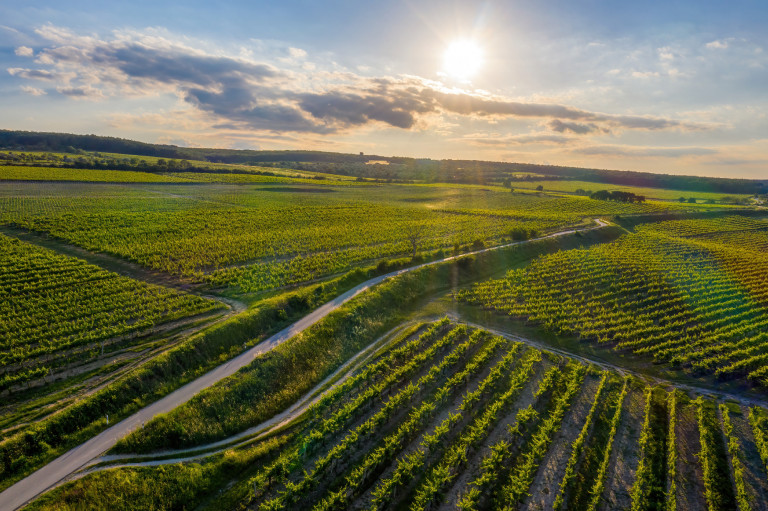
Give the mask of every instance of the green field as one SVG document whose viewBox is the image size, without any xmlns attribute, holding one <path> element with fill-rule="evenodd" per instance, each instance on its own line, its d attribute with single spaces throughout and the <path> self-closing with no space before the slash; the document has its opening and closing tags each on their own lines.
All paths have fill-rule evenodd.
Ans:
<svg viewBox="0 0 768 511">
<path fill-rule="evenodd" d="M 0 391 L 44 377 L 76 360 L 94 360 L 106 341 L 110 346 L 110 354 L 118 347 L 135 343 L 129 334 L 145 331 L 157 325 L 210 311 L 220 306 L 213 301 L 137 281 L 109 272 L 78 259 L 64 256 L 0 234 L 0 296 L 5 297 L 0 303 L 0 367 Z"/>
<path fill-rule="evenodd" d="M 766 487 L 765 440 L 768 429 L 768 415 L 763 409 L 682 392 L 540 350 L 484 331 L 443 320 L 429 324 L 416 324 L 396 335 L 370 360 L 308 407 L 303 420 L 262 440 L 251 440 L 213 452 L 195 461 L 150 467 L 120 468 L 98 472 L 62 486 L 33 505 L 30 509 L 71 509 L 71 503 L 100 509 L 169 509 L 197 504 L 212 509 L 391 509 L 425 509 L 443 506 L 464 509 L 593 509 L 600 508 L 665 509 L 700 504 L 715 509 L 751 509 Z"/>
<path fill-rule="evenodd" d="M 0 441 L 0 488 L 5 488 L 112 425 L 224 363 L 369 278 L 429 262 L 435 263 L 386 279 L 295 336 L 120 439 L 107 460 L 35 501 L 29 509 L 678 509 L 752 509 L 768 491 L 768 336 L 768 216 L 754 207 L 704 203 L 727 194 L 602 185 L 575 181 L 512 181 L 513 190 L 494 184 L 390 181 L 321 172 L 319 162 L 309 171 L 117 154 L 29 152 L 19 164 L 0 167 Z M 646 195 L 644 203 L 608 202 L 570 193 L 587 186 Z M 277 427 L 264 425 L 295 408 Z M 697 197 L 699 203 L 677 202 L 680 195 Z"/>
<path fill-rule="evenodd" d="M 395 185 L 339 187 L 320 184 L 285 187 L 237 185 L 136 186 L 43 184 L 26 186 L 22 183 L 0 185 L 0 222 L 48 234 L 87 249 L 112 254 L 163 272 L 244 292 L 264 291 L 340 273 L 357 266 L 375 264 L 382 259 L 404 257 L 416 253 L 424 255 L 438 250 L 449 251 L 474 244 L 495 245 L 509 241 L 515 227 L 541 234 L 603 216 L 694 210 L 699 206 L 666 203 L 620 204 L 577 197 L 560 197 L 510 193 L 500 189 Z"/>
<path fill-rule="evenodd" d="M 624 185 L 619 185 L 573 180 L 527 180 L 523 181 L 512 181 L 511 186 L 516 189 L 527 190 L 535 190 L 540 186 L 546 191 L 552 192 L 581 193 L 590 194 L 599 190 L 632 192 L 650 199 L 674 201 L 678 201 L 681 197 L 685 199 L 695 198 L 699 201 L 720 201 L 724 199 L 733 199 L 748 198 L 749 196 L 741 194 L 731 194 L 715 192 L 675 190 Z"/>
<path fill-rule="evenodd" d="M 510 271 L 505 278 L 475 285 L 471 290 L 459 294 L 459 298 L 541 326 L 558 334 L 596 342 L 605 347 L 653 357 L 655 361 L 682 367 L 694 372 L 712 373 L 722 378 L 744 377 L 762 385 L 768 385 L 768 360 L 765 327 L 768 323 L 768 283 L 766 271 L 768 264 L 768 221 L 739 217 L 726 217 L 715 220 L 692 220 L 661 222 L 642 226 L 613 243 L 587 249 L 563 252 L 537 259 L 528 268 Z"/>
</svg>

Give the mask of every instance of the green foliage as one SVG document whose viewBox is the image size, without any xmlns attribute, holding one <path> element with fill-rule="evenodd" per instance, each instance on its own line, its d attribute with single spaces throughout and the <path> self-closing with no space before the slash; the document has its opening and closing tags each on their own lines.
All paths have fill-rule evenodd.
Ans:
<svg viewBox="0 0 768 511">
<path fill-rule="evenodd" d="M 677 411 L 678 397 L 678 390 L 669 391 L 667 405 L 669 412 L 669 419 L 667 443 L 667 477 L 669 482 L 667 491 L 665 511 L 676 511 L 677 507 L 677 495 L 676 478 L 678 458 L 676 442 Z"/>
<path fill-rule="evenodd" d="M 0 180 L 41 181 L 103 182 L 112 183 L 190 183 L 189 179 L 181 177 L 161 175 L 137 171 L 104 170 L 88 169 L 76 169 L 52 167 L 40 167 L 10 166 L 0 165 Z"/>
<path fill-rule="evenodd" d="M 701 396 L 696 400 L 697 412 L 697 419 L 701 446 L 701 450 L 698 456 L 702 467 L 706 501 L 710 511 L 729 510 L 736 509 L 736 501 L 729 472 L 727 458 L 720 431 L 720 426 L 716 414 L 716 406 L 712 401 L 704 400 Z"/>
<path fill-rule="evenodd" d="M 310 389 L 356 353 L 374 341 L 377 337 L 397 324 L 416 301 L 437 291 L 482 277 L 510 264 L 529 259 L 538 254 L 585 241 L 566 236 L 562 239 L 547 239 L 425 267 L 391 278 L 332 313 L 321 322 L 257 360 L 239 373 L 207 389 L 192 400 L 169 414 L 149 423 L 140 431 L 128 437 L 120 446 L 121 450 L 142 452 L 163 447 L 184 447 L 221 439 L 265 420 Z"/>
<path fill-rule="evenodd" d="M 570 456 L 568 460 L 558 494 L 553 505 L 554 510 L 559 510 L 563 505 L 565 493 L 571 482 L 576 475 L 576 467 L 592 429 L 592 423 L 596 415 L 596 411 L 602 402 L 602 395 L 609 373 L 604 372 L 596 391 L 594 400 L 583 426 L 578 436 L 572 444 Z"/>
<path fill-rule="evenodd" d="M 751 407 L 749 413 L 749 420 L 761 460 L 768 471 L 768 415 L 762 408 L 756 407 Z"/>
<path fill-rule="evenodd" d="M 130 279 L 89 264 L 82 260 L 57 254 L 51 251 L 0 234 L 0 351 L 0 391 L 32 379 L 45 376 L 52 369 L 75 357 L 93 358 L 103 341 L 131 343 L 131 334 L 146 331 L 159 324 L 209 311 L 221 306 L 210 300 Z"/>
<path fill-rule="evenodd" d="M 510 316 L 536 323 L 558 334 L 575 335 L 617 348 L 651 356 L 657 361 L 682 366 L 691 371 L 706 372 L 725 378 L 744 377 L 761 384 L 768 374 L 768 335 L 764 332 L 768 323 L 768 232 L 764 221 L 740 217 L 661 222 L 638 227 L 637 232 L 625 235 L 615 242 L 580 250 L 563 251 L 540 258 L 526 268 L 510 271 L 505 278 L 475 285 L 471 290 L 458 293 L 460 299 L 498 310 Z"/>
<path fill-rule="evenodd" d="M 643 426 L 639 442 L 640 458 L 632 491 L 632 510 L 666 510 L 666 472 L 668 464 L 668 451 L 666 443 L 668 439 L 667 428 L 669 424 L 667 417 L 667 394 L 660 388 L 654 388 L 648 385 L 645 390 L 645 405 Z"/>
<path fill-rule="evenodd" d="M 85 509 L 128 511 L 191 509 L 195 503 L 203 502 L 214 490 L 226 484 L 232 477 L 236 477 L 245 469 L 255 463 L 268 461 L 272 454 L 286 443 L 287 437 L 275 437 L 248 448 L 237 451 L 228 451 L 199 463 L 174 464 L 156 467 L 134 468 L 122 468 L 96 473 L 69 483 L 37 500 L 24 509 L 31 511 L 71 511 Z"/>
<path fill-rule="evenodd" d="M 336 286 L 317 286 L 312 289 L 262 302 L 258 308 L 251 310 L 193 336 L 173 348 L 62 411 L 26 428 L 24 432 L 11 435 L 0 445 L 0 487 L 8 484 L 53 458 L 106 428 L 105 415 L 109 414 L 115 419 L 124 417 L 170 392 L 179 386 L 262 340 L 267 334 L 278 330 L 289 321 L 298 317 L 337 294 Z"/>
<path fill-rule="evenodd" d="M 734 482 L 736 490 L 736 500 L 739 511 L 750 511 L 752 508 L 750 501 L 750 497 L 746 487 L 745 478 L 745 470 L 743 455 L 739 440 L 735 435 L 728 408 L 725 404 L 721 403 L 719 408 L 723 424 L 723 428 L 727 441 L 727 446 L 730 459 Z"/>
</svg>

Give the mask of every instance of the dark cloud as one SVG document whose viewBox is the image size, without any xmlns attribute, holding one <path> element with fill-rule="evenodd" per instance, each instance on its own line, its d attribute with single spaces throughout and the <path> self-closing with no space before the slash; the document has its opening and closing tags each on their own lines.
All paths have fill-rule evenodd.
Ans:
<svg viewBox="0 0 768 511">
<path fill-rule="evenodd" d="M 303 112 L 291 104 L 286 104 L 260 101 L 256 95 L 257 89 L 247 88 L 239 86 L 227 86 L 220 92 L 214 92 L 203 89 L 193 88 L 185 91 L 185 99 L 199 109 L 227 120 L 229 125 L 261 130 L 327 133 L 334 130 L 328 126 L 309 120 Z"/>
<path fill-rule="evenodd" d="M 554 119 L 547 124 L 554 131 L 561 133 L 570 132 L 576 134 L 603 133 L 608 133 L 608 130 L 593 123 L 584 124 L 572 122 L 564 122 L 558 119 Z"/>
<path fill-rule="evenodd" d="M 62 75 L 60 73 L 54 72 L 48 70 L 15 68 L 9 68 L 8 71 L 11 75 L 26 79 L 46 81 L 55 81 L 61 79 Z"/>
<path fill-rule="evenodd" d="M 606 116 L 606 119 L 624 128 L 629 129 L 658 130 L 681 128 L 688 131 L 704 129 L 703 126 L 690 123 L 682 123 L 678 121 L 660 118 L 635 116 Z"/>
<path fill-rule="evenodd" d="M 80 87 L 57 87 L 57 92 L 63 95 L 68 96 L 73 98 L 86 99 L 91 99 L 100 98 L 103 96 L 100 90 L 91 87 L 85 86 Z"/>
<path fill-rule="evenodd" d="M 300 94 L 298 104 L 302 109 L 308 112 L 315 118 L 333 122 L 345 126 L 358 126 L 373 121 L 378 121 L 398 128 L 407 129 L 412 128 L 416 121 L 414 113 L 428 111 L 413 101 L 401 101 L 406 98 L 389 97 L 382 95 L 360 95 L 333 91 L 322 94 Z"/>
<path fill-rule="evenodd" d="M 433 98 L 436 104 L 446 111 L 463 115 L 495 116 L 532 117 L 555 117 L 573 119 L 593 118 L 594 114 L 569 107 L 555 104 L 548 104 L 526 103 L 487 99 L 467 94 L 453 94 L 439 92 L 431 90 L 424 90 L 425 96 Z"/>
<path fill-rule="evenodd" d="M 214 86 L 224 81 L 232 81 L 235 77 L 244 82 L 253 81 L 261 82 L 266 78 L 274 77 L 281 74 L 271 66 L 250 63 L 226 57 L 211 56 L 148 48 L 136 43 L 119 48 L 99 47 L 93 53 L 94 62 L 113 66 L 132 78 L 145 78 L 165 83 L 193 83 L 199 86 Z"/>
</svg>

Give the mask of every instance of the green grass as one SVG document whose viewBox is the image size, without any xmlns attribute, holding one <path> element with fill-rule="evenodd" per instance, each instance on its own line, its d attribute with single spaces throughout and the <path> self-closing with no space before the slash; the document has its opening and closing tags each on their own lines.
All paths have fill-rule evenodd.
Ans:
<svg viewBox="0 0 768 511">
<path fill-rule="evenodd" d="M 712 200 L 719 201 L 725 197 L 738 198 L 747 198 L 749 195 L 730 194 L 710 192 L 685 191 L 654 188 L 609 184 L 571 180 L 537 180 L 535 181 L 520 181 L 511 183 L 512 188 L 524 190 L 535 190 L 538 186 L 542 186 L 545 192 L 561 192 L 574 193 L 578 190 L 586 192 L 595 192 L 601 190 L 630 192 L 651 199 L 670 200 L 675 201 L 682 197 L 687 199 L 693 197 L 700 201 Z"/>
<path fill-rule="evenodd" d="M 128 183 L 185 183 L 191 180 L 171 175 L 161 175 L 153 173 L 137 171 L 104 170 L 44 167 L 30 167 L 1 165 L 0 170 L 0 181 L 7 180 L 38 181 L 64 181 L 87 182 Z"/>
</svg>

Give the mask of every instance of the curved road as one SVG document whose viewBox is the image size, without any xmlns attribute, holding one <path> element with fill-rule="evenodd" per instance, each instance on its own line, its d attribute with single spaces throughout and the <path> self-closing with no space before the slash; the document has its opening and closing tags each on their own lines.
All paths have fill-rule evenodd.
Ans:
<svg viewBox="0 0 768 511">
<path fill-rule="evenodd" d="M 585 229 L 572 229 L 561 231 L 531 240 L 505 244 L 417 265 L 370 279 L 342 294 L 266 340 L 144 408 L 59 457 L 35 472 L 0 493 L 0 511 L 15 511 L 62 481 L 114 446 L 120 440 L 156 416 L 170 411 L 188 401 L 197 394 L 248 365 L 257 357 L 275 348 L 287 340 L 309 328 L 345 303 L 372 287 L 389 278 L 424 267 L 475 254 L 492 251 L 533 241 L 571 234 L 577 231 L 584 231 L 602 228 L 610 224 L 602 220 L 594 219 L 598 226 Z"/>
</svg>

